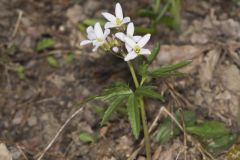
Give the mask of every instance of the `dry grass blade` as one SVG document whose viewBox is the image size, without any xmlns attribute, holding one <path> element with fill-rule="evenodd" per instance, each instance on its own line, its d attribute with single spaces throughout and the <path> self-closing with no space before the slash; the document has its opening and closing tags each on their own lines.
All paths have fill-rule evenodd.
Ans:
<svg viewBox="0 0 240 160">
<path fill-rule="evenodd" d="M 83 111 L 83 107 L 80 108 L 71 115 L 65 122 L 58 131 L 54 137 L 44 150 L 43 150 L 41 154 L 37 159 L 37 160 L 41 160 L 44 156 L 45 154 L 51 147 L 53 145 L 57 138 L 64 129 L 73 118 L 81 112 Z"/>
</svg>

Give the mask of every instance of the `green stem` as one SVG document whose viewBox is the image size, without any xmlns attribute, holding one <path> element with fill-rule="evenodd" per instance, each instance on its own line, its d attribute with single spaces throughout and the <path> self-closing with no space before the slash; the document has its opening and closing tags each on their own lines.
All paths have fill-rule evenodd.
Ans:
<svg viewBox="0 0 240 160">
<path fill-rule="evenodd" d="M 140 107 L 142 123 L 143 127 L 144 135 L 144 139 L 146 151 L 146 154 L 147 160 L 151 160 L 151 151 L 150 140 L 149 136 L 147 123 L 146 118 L 145 110 L 144 105 L 143 97 L 140 97 Z M 134 82 L 136 88 L 140 87 L 139 86 L 139 83 L 137 79 L 135 71 L 132 64 L 128 60 L 128 65 Z"/>
</svg>

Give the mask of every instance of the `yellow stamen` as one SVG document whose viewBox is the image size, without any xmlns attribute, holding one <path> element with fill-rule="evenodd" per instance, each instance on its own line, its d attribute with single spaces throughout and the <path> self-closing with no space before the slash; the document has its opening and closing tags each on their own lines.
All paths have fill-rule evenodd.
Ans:
<svg viewBox="0 0 240 160">
<path fill-rule="evenodd" d="M 116 18 L 116 23 L 117 25 L 121 25 L 122 24 L 122 20 L 120 18 Z"/>
<path fill-rule="evenodd" d="M 96 39 L 99 43 L 105 41 L 103 39 L 99 38 Z"/>
<path fill-rule="evenodd" d="M 142 49 L 138 46 L 134 47 L 134 52 L 137 54 L 139 54 L 141 50 Z"/>
</svg>

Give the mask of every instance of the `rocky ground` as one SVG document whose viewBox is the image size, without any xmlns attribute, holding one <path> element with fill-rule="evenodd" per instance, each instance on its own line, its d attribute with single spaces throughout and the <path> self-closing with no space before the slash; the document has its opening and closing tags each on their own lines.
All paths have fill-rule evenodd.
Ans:
<svg viewBox="0 0 240 160">
<path fill-rule="evenodd" d="M 0 84 L 1 88 L 0 93 L 0 159 L 7 160 L 11 157 L 15 160 L 23 159 L 27 160 L 36 159 L 55 135 L 57 131 L 70 115 L 78 109 L 75 104 L 86 97 L 97 94 L 105 87 L 118 80 L 130 80 L 127 66 L 113 56 L 102 53 L 92 53 L 91 48 L 80 48 L 79 42 L 84 39 L 84 33 L 79 32 L 78 23 L 87 18 L 96 18 L 101 16 L 101 12 L 105 10 L 112 11 L 115 5 L 115 1 L 93 0 L 44 0 L 40 1 L 28 0 L 1 0 L 0 5 Z M 182 5 L 182 13 L 181 30 L 178 32 L 163 25 L 159 25 L 157 34 L 153 35 L 148 47 L 152 48 L 154 42 L 160 41 L 162 45 L 159 55 L 152 67 L 173 63 L 186 59 L 192 59 L 193 63 L 182 70 L 187 76 L 176 78 L 162 79 L 155 82 L 166 96 L 168 101 L 162 104 L 154 101 L 146 101 L 149 126 L 156 119 L 161 105 L 168 109 L 179 108 L 195 111 L 199 115 L 207 119 L 213 119 L 223 121 L 234 133 L 239 133 L 240 113 L 240 7 L 236 2 L 219 0 L 205 1 L 185 0 Z M 134 141 L 127 118 L 124 114 L 116 114 L 107 126 L 101 127 L 99 123 L 101 118 L 95 108 L 107 105 L 102 102 L 96 101 L 86 105 L 84 110 L 76 118 L 70 122 L 43 159 L 50 160 L 125 160 L 138 148 L 140 141 Z M 170 143 L 162 146 L 152 142 L 153 156 L 155 160 L 173 160 L 182 150 L 184 143 L 181 135 Z M 135 18 L 137 24 L 147 24 L 149 20 L 138 17 L 136 10 L 145 6 L 150 2 L 145 0 L 133 1 L 127 1 L 121 0 L 126 15 Z M 53 48 L 38 53 L 35 49 L 38 41 L 45 37 L 53 38 L 56 42 Z M 87 144 L 80 141 L 79 136 L 80 132 L 97 133 L 101 135 L 97 143 Z M 187 149 L 187 159 L 201 159 L 201 155 L 191 144 Z M 55 57 L 58 62 L 58 67 L 52 67 L 46 59 L 50 55 Z M 21 65 L 25 68 L 25 79 L 21 78 L 17 71 Z M 144 150 L 140 150 L 137 160 L 144 160 Z M 67 59 L 70 53 L 74 54 L 74 58 L 70 63 Z M 215 159 L 225 159 L 224 153 Z M 178 159 L 184 159 L 183 153 Z"/>
</svg>

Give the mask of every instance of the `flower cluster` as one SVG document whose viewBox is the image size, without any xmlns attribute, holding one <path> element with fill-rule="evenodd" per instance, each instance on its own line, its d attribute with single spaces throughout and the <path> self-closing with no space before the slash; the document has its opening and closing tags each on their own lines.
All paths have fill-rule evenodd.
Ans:
<svg viewBox="0 0 240 160">
<path fill-rule="evenodd" d="M 124 60 L 127 61 L 131 60 L 135 58 L 139 55 L 147 55 L 151 54 L 150 50 L 145 48 L 144 47 L 149 40 L 151 35 L 147 34 L 143 36 L 135 36 L 134 33 L 134 25 L 131 21 L 129 17 L 124 17 L 123 14 L 121 6 L 118 2 L 115 8 L 115 15 L 111 14 L 112 13 L 103 12 L 102 14 L 108 21 L 104 26 L 104 30 L 101 28 L 100 23 L 96 23 L 94 26 L 90 26 L 86 29 L 87 35 L 88 40 L 85 40 L 80 43 L 80 45 L 92 44 L 94 46 L 93 51 L 95 51 L 100 47 L 106 50 L 110 50 L 116 53 L 120 53 L 123 57 L 124 55 Z M 115 27 L 116 31 L 110 36 L 110 29 L 114 29 Z M 124 54 L 123 48 L 127 51 L 127 54 Z M 127 23 L 127 29 L 125 26 Z M 125 47 L 122 47 L 122 43 L 123 45 Z M 125 31 L 126 29 L 126 33 L 124 33 Z"/>
</svg>

